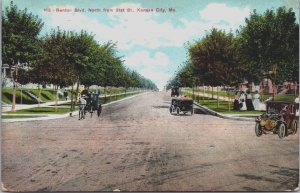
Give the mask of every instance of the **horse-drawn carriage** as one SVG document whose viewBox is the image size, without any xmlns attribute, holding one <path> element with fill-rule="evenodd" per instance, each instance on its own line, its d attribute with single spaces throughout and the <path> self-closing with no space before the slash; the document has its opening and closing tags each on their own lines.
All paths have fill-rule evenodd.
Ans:
<svg viewBox="0 0 300 193">
<path fill-rule="evenodd" d="M 79 99 L 79 120 L 84 119 L 87 112 L 89 112 L 91 116 L 91 118 L 95 110 L 97 112 L 97 116 L 99 117 L 101 113 L 102 109 L 101 103 L 99 103 L 99 94 L 97 93 L 92 93 L 90 94 L 88 93 L 84 95 Z"/>
<path fill-rule="evenodd" d="M 297 130 L 296 109 L 298 108 L 297 103 L 291 102 L 278 102 L 270 101 L 266 103 L 266 112 L 256 118 L 255 132 L 258 137 L 262 135 L 262 134 L 266 134 L 270 133 L 277 134 L 281 139 L 287 136 L 292 134 L 296 134 Z"/>
</svg>

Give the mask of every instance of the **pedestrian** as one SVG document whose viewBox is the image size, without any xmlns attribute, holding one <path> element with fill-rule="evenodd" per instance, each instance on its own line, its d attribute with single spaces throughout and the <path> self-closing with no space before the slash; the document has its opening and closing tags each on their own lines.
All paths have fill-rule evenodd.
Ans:
<svg viewBox="0 0 300 193">
<path fill-rule="evenodd" d="M 241 106 L 240 110 L 244 111 L 247 110 L 246 103 L 246 95 L 244 91 L 242 91 L 240 97 L 240 106 Z"/>
<path fill-rule="evenodd" d="M 252 101 L 252 96 L 249 90 L 247 91 L 246 100 L 246 105 L 247 111 L 253 111 L 254 109 L 254 107 Z"/>
<path fill-rule="evenodd" d="M 239 111 L 240 110 L 240 106 L 239 102 L 240 98 L 239 96 L 239 92 L 236 92 L 235 95 L 234 99 L 233 110 L 235 110 Z"/>
<path fill-rule="evenodd" d="M 68 100 L 68 93 L 65 88 L 64 92 L 64 96 L 65 100 Z"/>
<path fill-rule="evenodd" d="M 260 107 L 261 102 L 260 101 L 260 96 L 258 92 L 259 91 L 255 91 L 255 94 L 253 96 L 253 105 L 255 110 L 261 110 Z"/>
<path fill-rule="evenodd" d="M 298 94 L 294 101 L 296 104 L 295 103 L 296 107 L 296 115 L 299 116 L 299 97 Z"/>
</svg>

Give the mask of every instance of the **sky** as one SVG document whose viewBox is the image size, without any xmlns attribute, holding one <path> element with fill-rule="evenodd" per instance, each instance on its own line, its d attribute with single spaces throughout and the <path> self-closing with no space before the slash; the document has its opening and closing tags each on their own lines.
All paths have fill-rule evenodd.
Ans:
<svg viewBox="0 0 300 193">
<path fill-rule="evenodd" d="M 42 19 L 44 25 L 41 36 L 58 27 L 63 30 L 78 31 L 85 30 L 95 35 L 95 39 L 101 44 L 110 41 L 116 42 L 118 50 L 118 55 L 123 57 L 124 63 L 127 67 L 138 72 L 145 77 L 150 79 L 161 89 L 166 85 L 168 80 L 179 70 L 181 65 L 187 60 L 187 56 L 186 43 L 196 41 L 200 39 L 214 27 L 222 30 L 235 32 L 239 27 L 244 25 L 244 21 L 255 8 L 258 13 L 262 13 L 269 9 L 275 9 L 281 6 L 285 6 L 292 9 L 296 14 L 298 24 L 299 22 L 299 7 L 298 0 L 198 0 L 87 0 L 13 0 L 19 9 L 25 9 Z M 9 5 L 11 0 L 3 0 L 2 9 Z M 70 10 L 70 12 L 56 12 L 57 7 L 60 11 L 61 9 Z M 75 12 L 75 8 L 84 12 Z M 118 7 L 121 12 L 117 11 Z"/>
</svg>

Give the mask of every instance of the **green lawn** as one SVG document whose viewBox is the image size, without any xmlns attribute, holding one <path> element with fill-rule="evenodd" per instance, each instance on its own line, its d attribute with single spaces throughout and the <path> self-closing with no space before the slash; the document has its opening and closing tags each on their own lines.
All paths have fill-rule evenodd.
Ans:
<svg viewBox="0 0 300 193">
<path fill-rule="evenodd" d="M 275 95 L 275 101 L 281 101 L 290 102 L 294 102 L 296 96 L 291 94 L 277 94 L 279 95 Z M 261 96 L 262 100 L 267 100 L 268 98 L 274 96 L 271 94 L 262 94 Z M 219 96 L 224 96 L 228 97 L 228 94 L 224 91 L 220 91 L 219 94 Z M 196 90 L 195 88 L 194 92 L 195 94 L 199 93 L 203 94 L 203 90 Z M 210 94 L 213 92 L 207 90 L 206 89 L 205 94 Z M 234 97 L 234 93 L 229 93 L 229 95 L 232 99 Z M 217 93 L 215 90 L 213 93 L 215 97 L 216 95 L 217 97 Z M 187 93 L 185 94 L 191 97 L 193 96 L 189 93 Z M 192 89 L 188 88 L 187 91 L 192 92 Z M 253 93 L 252 94 L 253 96 Z"/>
<path fill-rule="evenodd" d="M 218 92 L 216 90 L 215 92 L 216 89 L 212 92 L 210 88 L 209 92 L 208 90 L 205 90 L 205 94 L 209 94 L 211 95 L 213 93 L 214 94 L 212 95 L 217 96 Z M 219 91 L 219 96 L 226 97 L 224 96 L 228 97 L 228 93 L 225 91 Z M 203 94 L 203 90 L 198 89 L 194 89 L 194 93 L 196 94 L 198 93 Z M 229 95 L 230 97 L 234 97 L 234 93 L 231 93 L 230 91 Z M 185 90 L 188 90 L 186 91 L 193 92 L 193 90 L 189 88 Z"/>
<path fill-rule="evenodd" d="M 15 112 L 10 112 L 12 111 L 6 112 L 5 113 L 7 114 L 11 114 L 14 118 L 13 114 L 62 114 L 70 112 L 70 108 L 63 108 L 45 107 L 37 107 L 35 108 L 34 108 L 18 110 Z M 137 94 L 139 93 L 131 93 L 129 94 L 124 94 L 115 96 L 111 96 L 104 98 L 105 97 L 100 98 L 100 103 L 103 104 L 118 100 L 122 99 L 123 98 Z M 10 115 L 5 115 L 6 119 L 8 119 Z M 76 106 L 75 111 L 79 109 Z M 71 105 L 69 104 L 60 104 L 63 105 Z"/>
<path fill-rule="evenodd" d="M 200 96 L 199 104 L 205 106 L 210 109 L 220 113 L 227 114 L 262 114 L 262 112 L 260 111 L 239 111 L 233 110 L 233 104 L 232 102 L 224 101 L 219 100 L 219 109 L 218 106 L 217 99 L 213 99 L 204 97 L 204 101 Z M 198 100 L 196 99 L 195 101 L 197 102 Z"/>
<path fill-rule="evenodd" d="M 24 92 L 23 91 L 26 90 L 28 91 L 37 97 L 41 96 L 40 97 L 40 99 L 44 102 L 48 102 L 55 101 L 56 91 L 52 89 L 40 89 L 42 90 L 37 89 L 33 89 L 17 88 L 16 95 L 16 104 L 37 104 L 38 102 L 33 98 Z M 12 104 L 12 92 L 13 92 L 12 88 L 6 88 L 2 89 L 2 101 L 8 104 Z M 125 91 L 124 88 L 110 88 L 106 90 L 106 95 L 123 93 Z M 69 98 L 70 100 L 71 96 L 71 91 L 67 90 Z M 136 90 L 131 89 L 127 89 L 126 92 L 131 92 Z M 59 95 L 59 100 L 63 100 L 64 98 L 63 96 Z M 104 94 L 104 90 L 102 88 L 99 93 Z M 22 94 L 21 95 L 21 91 L 22 89 Z M 91 92 L 94 90 L 90 90 Z"/>
<path fill-rule="evenodd" d="M 16 92 L 16 102 L 17 104 L 21 104 L 22 101 L 22 104 L 37 104 L 38 102 L 34 99 L 25 93 L 23 91 L 21 94 L 21 89 L 17 89 Z M 4 88 L 6 89 L 2 89 L 2 101 L 8 104 L 12 104 L 12 95 L 13 91 L 11 87 L 10 89 Z"/>
</svg>

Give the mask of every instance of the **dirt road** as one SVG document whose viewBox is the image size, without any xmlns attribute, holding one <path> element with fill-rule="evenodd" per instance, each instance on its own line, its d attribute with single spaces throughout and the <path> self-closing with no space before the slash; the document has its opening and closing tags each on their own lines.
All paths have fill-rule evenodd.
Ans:
<svg viewBox="0 0 300 193">
<path fill-rule="evenodd" d="M 266 135 L 259 138 L 255 136 L 254 127 L 255 122 L 250 122 L 229 120 L 207 115 L 197 114 L 190 116 L 175 116 L 169 114 L 170 96 L 164 92 L 156 92 L 143 95 L 104 107 L 101 118 L 93 117 L 79 121 L 77 117 L 43 121 L 7 123 L 2 123 L 2 187 L 12 191 L 110 191 L 118 189 L 122 191 L 267 191 L 280 191 L 297 188 L 298 184 L 299 168 L 299 134 L 280 140 L 277 135 Z"/>
</svg>

